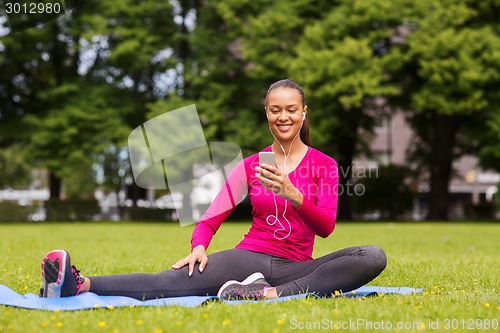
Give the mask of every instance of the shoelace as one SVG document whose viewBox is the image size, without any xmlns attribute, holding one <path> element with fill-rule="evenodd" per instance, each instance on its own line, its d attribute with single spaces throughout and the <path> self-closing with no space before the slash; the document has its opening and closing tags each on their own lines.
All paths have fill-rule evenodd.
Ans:
<svg viewBox="0 0 500 333">
<path fill-rule="evenodd" d="M 243 291 L 239 290 L 236 292 L 237 297 L 241 297 L 245 299 L 265 298 L 265 293 L 268 288 L 269 290 L 269 287 L 265 287 L 261 290 L 259 290 L 255 292 L 245 293 Z"/>
<path fill-rule="evenodd" d="M 72 272 L 74 276 L 76 281 L 77 281 L 77 296 L 80 291 L 82 286 L 85 279 L 80 273 L 80 269 L 79 271 L 73 264 L 72 267 Z"/>
</svg>

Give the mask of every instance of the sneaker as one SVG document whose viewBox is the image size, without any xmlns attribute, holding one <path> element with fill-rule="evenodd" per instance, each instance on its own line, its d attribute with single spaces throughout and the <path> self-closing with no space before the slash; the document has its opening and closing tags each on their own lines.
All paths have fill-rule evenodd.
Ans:
<svg viewBox="0 0 500 333">
<path fill-rule="evenodd" d="M 79 294 L 82 285 L 84 281 L 84 277 L 80 273 L 75 266 L 71 266 L 70 257 L 69 253 L 64 250 L 55 250 L 48 253 L 43 259 L 41 264 L 42 276 L 42 286 L 40 290 L 40 297 L 47 298 L 57 298 L 62 297 L 75 296 Z"/>
<path fill-rule="evenodd" d="M 262 273 L 256 272 L 258 273 L 254 273 L 241 282 L 233 280 L 227 282 L 218 290 L 217 297 L 224 300 L 261 300 L 265 299 L 265 294 L 266 290 L 272 288 L 270 284 L 266 281 Z"/>
</svg>

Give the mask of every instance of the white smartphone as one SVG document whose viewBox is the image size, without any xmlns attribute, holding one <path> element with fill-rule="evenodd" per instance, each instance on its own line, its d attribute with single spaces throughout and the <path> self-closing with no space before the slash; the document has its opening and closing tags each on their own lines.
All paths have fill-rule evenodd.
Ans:
<svg viewBox="0 0 500 333">
<path fill-rule="evenodd" d="M 259 152 L 259 165 L 264 164 L 275 166 L 276 164 L 276 160 L 275 153 L 273 152 Z"/>
<path fill-rule="evenodd" d="M 276 161 L 275 154 L 274 152 L 259 152 L 259 166 L 263 164 L 274 166 L 276 165 Z"/>
</svg>

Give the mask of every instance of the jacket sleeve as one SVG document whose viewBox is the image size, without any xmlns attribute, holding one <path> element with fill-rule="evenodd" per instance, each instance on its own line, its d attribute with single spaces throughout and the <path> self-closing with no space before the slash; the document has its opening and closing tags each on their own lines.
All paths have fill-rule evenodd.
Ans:
<svg viewBox="0 0 500 333">
<path fill-rule="evenodd" d="M 323 161 L 322 165 L 318 166 L 317 189 L 317 200 L 315 204 L 305 196 L 302 205 L 294 210 L 308 227 L 311 230 L 317 235 L 324 238 L 328 237 L 334 230 L 336 221 L 338 197 L 338 186 L 339 179 L 337 163 L 333 159 L 329 158 Z"/>
</svg>

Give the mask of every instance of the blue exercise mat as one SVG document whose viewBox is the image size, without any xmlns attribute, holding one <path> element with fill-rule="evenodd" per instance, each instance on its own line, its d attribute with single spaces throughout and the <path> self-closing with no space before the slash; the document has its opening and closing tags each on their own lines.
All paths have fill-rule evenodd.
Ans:
<svg viewBox="0 0 500 333">
<path fill-rule="evenodd" d="M 0 285 L 0 305 L 10 306 L 28 309 L 49 310 L 49 311 L 76 310 L 102 308 L 131 307 L 138 306 L 173 306 L 194 307 L 199 306 L 208 301 L 218 298 L 214 296 L 195 296 L 177 297 L 157 299 L 153 300 L 141 301 L 129 297 L 117 296 L 100 296 L 93 293 L 84 293 L 77 296 L 53 299 L 41 298 L 37 295 L 30 293 L 23 296 L 4 285 Z M 424 289 L 419 289 L 404 287 L 388 287 L 364 286 L 353 291 L 336 295 L 336 297 L 363 297 L 381 294 L 395 294 L 406 295 L 420 292 Z M 317 295 L 310 293 L 291 296 L 282 297 L 266 301 L 267 303 L 284 301 L 309 297 L 318 297 Z M 245 300 L 246 301 L 223 301 L 228 304 L 238 304 L 248 302 L 261 302 Z"/>
</svg>

